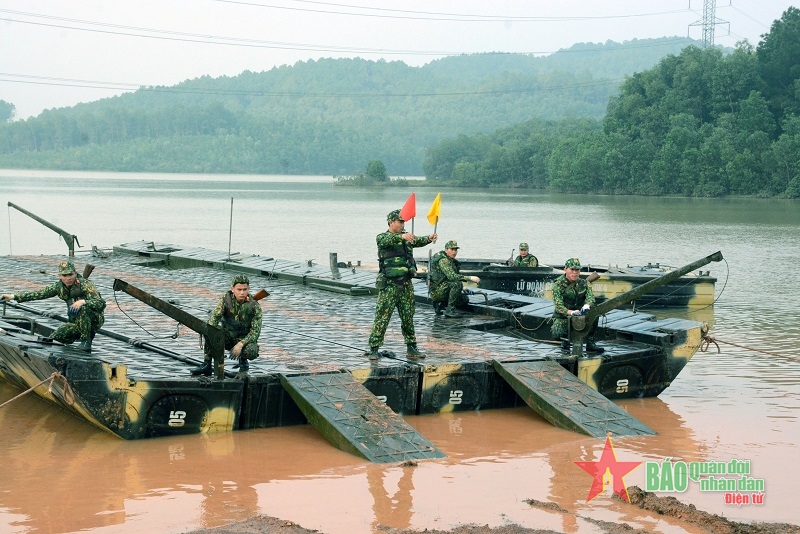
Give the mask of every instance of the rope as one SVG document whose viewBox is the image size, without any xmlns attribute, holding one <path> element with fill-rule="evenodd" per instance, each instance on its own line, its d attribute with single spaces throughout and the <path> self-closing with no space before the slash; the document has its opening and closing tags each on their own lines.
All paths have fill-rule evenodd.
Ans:
<svg viewBox="0 0 800 534">
<path fill-rule="evenodd" d="M 13 401 L 31 392 L 44 383 L 49 381 L 50 383 L 48 387 L 48 393 L 52 394 L 53 385 L 56 379 L 60 379 L 63 381 L 64 397 L 65 402 L 70 406 L 74 404 L 74 394 L 65 376 L 56 370 L 49 377 L 42 380 L 32 387 L 0 405 L 1 408 L 9 404 Z"/>
<path fill-rule="evenodd" d="M 176 331 L 174 334 L 162 336 L 157 336 L 149 331 L 129 315 L 125 311 L 120 305 L 117 298 L 117 293 L 118 292 L 114 291 L 114 300 L 119 310 L 132 322 L 148 334 L 155 339 L 165 339 L 169 338 L 173 339 L 177 339 L 180 333 L 180 323 L 176 323 Z"/>
<path fill-rule="evenodd" d="M 716 346 L 718 353 L 721 353 L 719 343 L 733 346 L 747 350 L 767 355 L 795 360 L 800 360 L 800 358 L 794 356 L 772 352 L 762 350 L 738 344 L 717 339 L 711 336 L 705 336 L 701 343 L 700 352 L 706 352 L 711 343 Z"/>
</svg>

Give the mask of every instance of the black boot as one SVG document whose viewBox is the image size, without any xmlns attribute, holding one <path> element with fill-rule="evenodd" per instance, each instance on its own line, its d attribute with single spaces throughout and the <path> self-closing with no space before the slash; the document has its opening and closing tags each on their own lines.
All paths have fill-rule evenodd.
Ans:
<svg viewBox="0 0 800 534">
<path fill-rule="evenodd" d="M 443 314 L 443 309 L 446 305 L 442 302 L 434 302 L 433 304 L 435 315 L 439 316 Z"/>
<path fill-rule="evenodd" d="M 212 376 L 212 365 L 211 360 L 204 360 L 204 364 L 191 370 L 191 376 L 197 376 L 201 375 L 206 376 Z"/>
<path fill-rule="evenodd" d="M 407 350 L 406 357 L 414 359 L 421 359 L 425 358 L 425 354 L 421 353 L 417 348 L 416 344 L 407 344 Z"/>
<path fill-rule="evenodd" d="M 456 311 L 455 307 L 451 306 L 449 306 L 445 309 L 444 313 L 444 317 L 451 318 L 459 318 L 463 316 L 460 312 Z"/>
<path fill-rule="evenodd" d="M 586 348 L 587 352 L 597 353 L 599 354 L 604 352 L 604 348 L 600 347 L 592 340 L 587 340 L 586 344 Z"/>
<path fill-rule="evenodd" d="M 90 338 L 82 339 L 78 347 L 81 350 L 88 353 L 91 353 L 92 349 L 92 340 L 90 336 Z"/>
<path fill-rule="evenodd" d="M 570 343 L 568 340 L 564 339 L 561 342 L 560 350 L 565 353 L 570 353 Z"/>
<path fill-rule="evenodd" d="M 369 360 L 374 361 L 378 360 L 380 358 L 379 351 L 378 352 L 379 347 L 370 347 L 370 349 L 368 353 L 367 353 Z"/>
</svg>

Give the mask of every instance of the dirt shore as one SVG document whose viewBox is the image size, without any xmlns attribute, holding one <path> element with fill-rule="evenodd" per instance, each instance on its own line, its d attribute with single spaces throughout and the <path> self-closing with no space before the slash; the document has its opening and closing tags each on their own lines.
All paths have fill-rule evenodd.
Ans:
<svg viewBox="0 0 800 534">
<path fill-rule="evenodd" d="M 800 526 L 783 523 L 741 523 L 729 521 L 723 517 L 696 509 L 694 505 L 682 503 L 673 497 L 660 497 L 634 486 L 628 488 L 631 504 L 641 509 L 677 519 L 695 528 L 699 528 L 711 534 L 800 534 Z M 324 534 L 323 531 L 307 529 L 290 521 L 266 516 L 257 516 L 250 519 L 221 527 L 191 531 L 186 534 Z M 532 529 L 516 525 L 508 525 L 492 528 L 486 525 L 463 525 L 450 530 L 423 530 L 386 528 L 378 531 L 387 534 L 477 534 L 559 534 L 551 530 Z M 573 514 L 555 504 L 530 499 L 526 501 L 531 507 L 547 509 L 567 515 L 572 515 L 593 523 L 602 529 L 607 534 L 640 534 L 648 531 L 636 529 L 627 524 L 603 522 Z"/>
</svg>

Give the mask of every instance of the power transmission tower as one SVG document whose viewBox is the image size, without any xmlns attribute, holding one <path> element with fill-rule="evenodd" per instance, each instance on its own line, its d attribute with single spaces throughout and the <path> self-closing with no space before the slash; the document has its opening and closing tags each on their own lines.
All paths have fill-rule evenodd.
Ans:
<svg viewBox="0 0 800 534">
<path fill-rule="evenodd" d="M 729 22 L 719 19 L 715 16 L 716 6 L 716 0 L 704 0 L 703 11 L 703 18 L 692 23 L 688 26 L 702 26 L 702 45 L 704 49 L 713 48 L 714 46 L 714 40 L 715 26 L 719 24 L 729 24 Z"/>
</svg>

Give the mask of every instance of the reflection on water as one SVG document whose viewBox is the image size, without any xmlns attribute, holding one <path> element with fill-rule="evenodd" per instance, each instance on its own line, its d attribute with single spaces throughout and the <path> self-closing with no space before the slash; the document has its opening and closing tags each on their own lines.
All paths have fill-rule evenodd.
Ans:
<svg viewBox="0 0 800 534">
<path fill-rule="evenodd" d="M 510 522 L 568 532 L 595 532 L 597 527 L 582 518 L 621 521 L 657 532 L 684 532 L 680 522 L 641 511 L 609 498 L 610 491 L 586 504 L 591 478 L 573 462 L 599 459 L 604 442 L 554 428 L 528 408 L 409 417 L 408 421 L 449 456 L 445 460 L 423 462 L 416 466 L 373 465 L 333 448 L 311 426 L 124 442 L 98 431 L 29 394 L 0 410 L 0 532 L 181 532 L 191 528 L 224 524 L 260 513 L 274 515 L 326 533 L 368 533 L 380 527 L 445 528 L 464 523 L 500 525 Z M 573 255 L 594 263 L 681 265 L 721 249 L 727 262 L 708 266 L 719 280 L 713 310 L 652 310 L 656 316 L 678 316 L 710 323 L 720 348 L 697 353 L 675 382 L 657 399 L 621 401 L 619 405 L 659 433 L 655 436 L 614 439 L 615 452 L 621 461 L 660 461 L 667 457 L 689 461 L 751 460 L 752 476 L 766 481 L 765 505 L 727 506 L 719 492 L 700 492 L 695 484 L 677 498 L 731 519 L 800 523 L 800 511 L 794 504 L 794 482 L 800 479 L 798 413 L 800 406 L 800 328 L 793 308 L 800 295 L 800 269 L 775 268 L 794 264 L 800 244 L 800 209 L 790 201 L 731 201 L 552 196 L 496 191 L 470 192 L 443 190 L 440 238 L 459 240 L 464 257 L 504 257 L 519 241 L 528 241 L 540 259 L 553 264 Z M 298 260 L 327 261 L 328 252 L 338 252 L 340 260 L 374 260 L 374 235 L 385 229 L 385 214 L 405 201 L 411 191 L 334 189 L 327 180 L 283 183 L 278 179 L 179 176 L 95 175 L 84 181 L 79 174 L 50 173 L 43 183 L 35 173 L 4 171 L 0 183 L 1 196 L 78 235 L 83 245 L 106 246 L 143 239 L 228 249 L 230 197 L 235 197 L 232 250 Z M 17 213 L 0 218 L 0 253 L 57 254 L 67 249 L 55 234 Z M 525 499 L 554 502 L 571 513 L 529 507 Z M 436 193 L 422 188 L 417 193 L 419 213 L 425 212 Z M 64 208 L 88 201 L 93 207 L 91 218 Z M 645 487 L 642 466 L 626 477 L 625 483 Z M 565 219 L 586 230 L 562 240 Z M 0 382 L 0 404 L 19 392 Z M 417 234 L 432 230 L 420 216 Z"/>
</svg>

